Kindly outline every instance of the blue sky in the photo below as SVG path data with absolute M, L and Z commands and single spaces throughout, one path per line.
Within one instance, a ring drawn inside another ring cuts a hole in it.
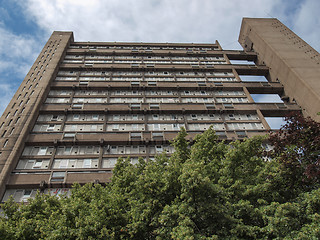
M 0 0 L 0 113 L 2 113 L 47 40 L 53 30 L 63 30 L 74 31 L 75 41 L 127 41 L 150 42 L 213 42 L 217 39 L 224 49 L 241 49 L 237 41 L 242 17 L 276 17 L 318 51 L 320 50 L 320 18 L 318 13 L 320 6 L 320 0 L 185 0 L 53 0 Z

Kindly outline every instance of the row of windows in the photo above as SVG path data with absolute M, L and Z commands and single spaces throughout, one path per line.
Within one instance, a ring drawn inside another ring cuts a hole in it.
M 203 98 L 197 97 L 189 98 L 191 97 L 180 98 L 176 97 L 176 98 L 169 97 L 163 98 L 165 97 L 149 98 L 138 98 L 122 97 L 100 98 L 90 98 L 92 97 L 82 98 L 74 97 L 71 102 L 70 98 L 63 98 L 59 97 L 51 98 L 50 97 L 46 99 L 45 103 L 63 104 L 70 103 L 78 104 L 79 103 L 87 103 L 91 104 L 98 103 L 96 104 L 103 103 L 215 103 L 213 102 L 222 103 L 248 103 L 248 99 L 245 97 L 229 97 Z
M 62 146 L 56 147 L 56 153 L 54 157 L 55 162 L 53 165 L 54 168 L 67 168 L 68 166 L 73 167 L 77 166 L 80 168 L 92 168 L 97 167 L 98 158 L 101 150 L 105 155 L 119 155 L 123 157 L 131 155 L 145 155 L 149 152 L 149 155 L 156 155 L 161 153 L 165 153 L 172 154 L 174 150 L 173 146 L 169 145 L 107 145 L 103 147 L 97 146 Z M 53 154 L 54 150 L 54 146 L 26 146 L 22 154 L 22 158 L 20 159 L 16 169 L 45 169 L 49 167 L 50 158 Z M 69 159 L 61 158 L 62 155 L 66 156 L 97 155 L 93 158 L 81 158 L 73 157 Z M 30 156 L 44 156 L 43 158 L 31 159 Z M 270 151 L 270 146 L 265 144 L 266 149 Z M 68 162 L 63 162 L 64 160 L 68 160 Z M 236 132 L 240 134 L 243 132 Z M 71 160 L 76 162 L 69 162 Z M 68 165 L 72 163 L 75 164 Z M 116 156 L 114 157 L 116 160 Z
M 182 75 L 187 76 L 221 76 L 228 77 L 233 76 L 235 75 L 231 72 L 200 72 L 196 71 L 190 72 L 186 72 L 180 71 L 176 72 L 160 71 L 148 71 L 144 72 L 126 71 L 80 71 L 82 72 L 76 71 L 59 71 L 57 76 L 76 76 L 80 75 L 81 76 L 104 76 L 108 75 L 119 76 L 129 76 L 127 75 L 136 76 L 158 76 L 163 75 L 178 76 Z
M 162 131 L 152 131 L 151 134 L 152 140 L 164 140 L 164 132 Z M 141 140 L 142 138 L 142 132 L 129 132 L 129 136 L 130 140 Z M 234 134 L 235 134 L 240 138 L 247 137 L 246 131 L 245 130 L 247 129 L 237 129 L 239 130 L 235 130 Z M 63 138 L 65 139 L 70 138 L 74 139 L 78 133 L 76 132 L 67 132 L 63 134 Z M 222 138 L 226 138 L 227 137 L 227 133 L 222 129 L 217 129 L 221 131 L 216 131 L 216 134 Z M 193 130 L 197 132 L 195 133 L 200 133 L 207 129 L 210 125 L 209 123 L 204 130 L 200 128 L 200 130 Z M 221 125 L 217 125 L 216 127 L 219 126 L 223 126 Z M 255 131 L 259 130 L 260 129 L 255 129 Z M 91 132 L 87 133 L 84 134 L 90 134 Z
M 227 62 L 223 61 L 207 61 L 209 60 L 203 61 L 178 61 L 170 60 L 172 61 L 157 60 L 159 61 L 151 60 L 146 60 L 142 61 L 138 60 L 102 60 L 96 59 L 86 60 L 82 60 L 68 59 L 63 61 L 63 64 L 69 64 L 67 63 L 74 64 L 107 64 L 113 64 L 111 63 L 118 64 L 124 64 L 122 63 L 129 64 L 197 64 L 195 65 L 204 64 L 227 64 Z
M 72 169 L 94 168 L 98 168 L 99 162 L 99 158 L 85 158 L 81 159 L 77 158 L 60 159 L 58 158 L 53 160 L 51 168 L 49 168 L 50 159 L 20 159 L 16 168 L 18 170 L 46 169 Z M 107 158 L 103 158 L 100 168 L 113 168 L 115 165 L 118 158 L 114 157 L 109 157 Z M 135 149 L 132 148 L 126 151 L 132 154 L 145 154 L 147 149 L 143 146 L 134 146 L 137 148 Z M 165 150 L 161 145 L 154 148 L 153 152 L 160 153 Z M 131 162 L 134 164 L 138 163 L 138 157 L 131 157 Z M 119 153 L 114 153 L 117 154 Z
M 98 49 L 111 49 L 126 50 L 130 50 L 134 51 L 139 50 L 179 50 L 198 51 L 205 51 L 216 50 L 220 49 L 216 46 L 208 47 L 186 47 L 162 46 L 106 46 L 102 45 L 98 46 L 82 45 L 70 45 L 70 47 L 68 48 L 75 49 L 93 49 L 91 50 Z
M 12 196 L 15 202 L 27 202 L 29 198 L 34 198 L 39 190 L 40 189 L 7 189 L 2 200 L 2 202 L 4 202 L 8 200 L 10 196 Z M 71 194 L 71 189 L 67 188 L 47 188 L 49 189 L 45 189 L 43 193 L 45 194 L 49 194 L 53 196 L 59 196 L 63 194 L 65 194 L 68 196 L 72 195 Z
M 127 81 L 131 82 L 135 81 L 137 83 L 130 83 L 133 84 L 138 84 L 143 81 L 147 81 L 149 85 L 151 81 L 154 82 L 158 82 L 156 81 L 163 82 L 206 82 L 204 81 L 213 82 L 228 82 L 237 81 L 236 78 L 230 77 L 223 77 L 225 78 L 217 77 L 197 78 L 187 77 L 189 78 L 181 77 L 172 78 L 170 77 L 147 77 L 143 78 L 133 77 L 111 77 L 113 78 L 105 77 L 78 77 L 80 78 L 74 77 L 57 77 L 56 76 L 55 81 L 80 81 L 80 83 L 85 84 L 87 84 L 89 80 L 90 81 Z
M 148 106 L 144 105 L 144 109 L 145 111 L 147 106 L 150 110 L 161 110 L 162 108 L 162 104 L 160 108 L 160 103 L 149 103 Z M 141 103 L 127 103 L 131 106 L 127 106 L 132 110 L 142 110 L 141 107 Z M 216 109 L 216 105 L 212 102 L 206 102 L 202 103 L 208 111 L 209 110 Z M 83 109 L 85 105 L 84 103 L 73 103 L 70 107 L 75 110 Z M 232 102 L 223 102 L 222 105 L 225 109 L 232 109 L 235 107 Z M 280 103 L 276 105 L 282 104 L 278 107 L 285 107 L 285 105 Z M 89 106 L 88 104 L 87 107 Z
M 63 131 L 66 132 L 102 132 L 103 130 L 103 124 L 66 124 L 64 127 Z M 143 124 L 107 124 L 106 127 L 106 131 L 144 131 L 145 129 L 145 125 Z M 184 127 L 184 125 L 176 123 L 174 124 L 149 124 L 147 125 L 147 129 L 151 131 L 162 130 L 174 130 L 179 131 L 180 127 Z M 60 131 L 61 125 L 57 124 L 36 124 L 33 130 L 35 132 L 46 132 L 51 131 L 56 132 Z
M 192 57 L 190 56 L 186 57 L 182 57 L 172 56 L 173 57 L 165 56 L 138 56 L 134 55 L 130 56 L 121 55 L 121 56 L 101 55 L 68 55 L 64 57 L 66 59 L 105 59 L 110 60 L 108 59 L 123 60 L 184 60 L 193 61 L 204 60 L 225 61 L 224 57 L 218 56 L 204 56 Z
M 38 147 L 40 146 L 29 146 L 24 149 L 23 154 L 16 167 L 17 170 L 47 169 L 69 169 L 76 168 L 74 169 L 91 168 L 113 168 L 118 158 L 117 156 L 102 157 L 101 165 L 99 165 L 99 158 L 100 146 L 65 146 L 57 147 L 57 152 L 52 161 L 51 168 L 50 165 L 50 156 L 53 154 L 40 154 L 43 149 L 47 151 L 54 148 L 47 146 Z M 135 157 L 130 157 L 133 164 L 138 163 L 138 155 L 146 156 L 148 154 L 151 161 L 155 155 L 164 153 L 167 154 L 171 154 L 174 152 L 174 148 L 170 145 L 156 145 L 152 146 L 140 145 L 128 145 L 122 146 L 108 145 L 101 149 L 105 155 L 118 155 L 125 158 L 130 155 Z M 81 157 L 81 155 L 98 155 L 92 158 Z M 44 156 L 41 158 L 32 159 L 28 156 Z M 67 158 L 61 158 L 61 155 L 71 156 Z M 266 151 L 271 149 L 266 145 Z M 78 156 L 80 157 L 73 157 Z
M 52 169 L 65 168 L 97 168 L 98 166 L 98 158 L 88 158 L 84 159 L 54 159 L 52 166 Z M 50 159 L 20 159 L 16 168 L 17 170 L 32 169 L 48 169 L 49 167 Z
M 259 117 L 255 114 L 221 114 L 223 115 L 217 114 L 190 114 L 186 115 L 176 114 L 168 114 L 170 115 L 162 114 L 149 114 L 145 115 L 141 114 L 129 114 L 125 115 L 115 114 L 110 114 L 106 115 L 100 114 L 68 114 L 67 116 L 61 115 L 43 114 L 38 116 L 37 122 L 60 121 L 66 120 L 67 121 L 104 121 L 105 117 L 109 121 L 142 121 L 146 120 L 151 121 L 163 120 L 167 121 L 178 120 L 204 120 L 208 121 L 221 120 L 223 119 L 228 120 L 259 120 Z
M 166 90 L 116 90 L 112 91 L 102 90 L 74 90 L 76 91 L 68 90 L 52 90 L 49 92 L 49 96 L 51 96 L 72 95 L 74 93 L 75 96 L 86 95 L 86 96 L 103 95 L 109 95 L 109 94 L 113 96 L 116 95 L 150 95 L 154 96 L 159 95 L 157 96 L 168 95 L 170 96 L 175 95 L 183 95 L 181 96 L 188 95 L 186 96 L 193 95 L 221 95 L 226 96 L 231 95 L 229 96 L 240 95 L 244 95 L 246 94 L 242 91 L 209 91 L 203 90 L 199 91 L 191 90 L 178 91 Z
M 96 60 L 94 59 L 113 60 L 111 59 L 120 60 L 184 60 L 193 61 L 204 60 L 225 61 L 224 57 L 218 56 L 211 56 L 187 57 L 183 57 L 171 56 L 173 57 L 165 56 L 135 56 L 137 55 L 129 56 L 121 55 L 121 56 L 101 55 L 66 55 L 64 60 L 69 59 L 74 60 L 74 59 L 78 60 L 87 59 L 91 59 Z
M 99 158 L 82 158 L 84 159 L 76 158 L 72 158 L 64 159 L 66 158 L 60 159 L 58 158 L 53 160 L 52 166 L 53 167 L 49 168 L 50 159 L 20 159 L 16 168 L 16 170 L 22 170 L 45 169 L 79 169 L 98 168 L 99 164 Z M 118 159 L 117 157 L 106 157 L 102 158 L 102 162 L 100 168 L 114 168 L 116 163 Z M 145 154 L 146 150 L 145 146 L 135 146 L 135 148 L 127 148 L 126 152 L 130 152 L 132 154 Z M 168 152 L 172 151 L 168 147 L 164 147 L 160 145 L 159 146 L 155 146 L 152 152 L 157 154 L 164 152 L 162 151 Z M 131 163 L 134 164 L 138 163 L 139 159 L 138 157 L 130 157 Z M 121 151 L 120 147 L 117 151 Z M 115 149 L 111 150 L 115 152 Z M 117 154 L 119 153 L 114 153 Z
M 148 149 L 149 154 L 153 155 L 158 154 L 164 152 L 169 153 L 173 153 L 174 149 L 171 145 L 163 145 L 147 146 L 143 145 L 139 146 L 137 145 L 119 146 L 111 145 L 113 146 L 108 145 L 103 147 L 103 153 L 112 155 L 133 154 L 146 154 Z M 100 151 L 100 146 L 59 146 L 56 150 L 56 156 L 67 155 L 99 155 Z M 22 154 L 23 157 L 32 156 L 49 156 L 53 155 L 54 150 L 54 146 L 26 146 Z M 47 162 L 38 163 L 38 168 L 49 166 Z M 21 164 L 21 168 L 26 169 L 24 163 L 27 164 L 27 161 Z M 32 166 L 33 168 L 37 164 L 35 160 Z M 42 159 L 38 161 L 43 161 Z
M 186 128 L 191 131 L 198 131 L 196 130 L 204 131 L 208 129 L 212 125 L 214 130 L 225 130 L 227 125 L 227 129 L 232 130 L 239 130 L 243 129 L 250 130 L 255 130 L 264 129 L 262 123 L 255 123 L 250 123 L 214 123 L 216 124 L 208 123 L 188 123 L 186 127 L 185 124 L 177 123 L 165 123 L 141 124 L 137 123 L 129 124 L 124 123 L 122 124 L 115 123 L 111 124 L 106 124 L 106 131 L 155 131 L 179 131 L 181 127 Z M 104 124 L 65 124 L 63 131 L 66 132 L 104 132 Z M 61 124 L 36 124 L 32 131 L 37 132 L 57 132 L 61 131 Z

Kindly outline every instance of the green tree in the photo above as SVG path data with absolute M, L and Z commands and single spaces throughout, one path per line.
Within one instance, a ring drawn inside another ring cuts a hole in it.
M 291 148 L 288 144 L 271 159 L 264 158 L 262 145 L 265 137 L 257 137 L 228 143 L 220 141 L 211 127 L 209 130 L 195 138 L 192 145 L 186 140 L 187 134 L 183 128 L 172 143 L 176 150 L 169 158 L 164 154 L 158 155 L 155 160 L 146 162 L 141 159 L 134 166 L 129 159 L 119 159 L 113 172 L 112 182 L 104 186 L 98 184 L 74 185 L 71 197 L 63 196 L 59 198 L 52 196 L 39 194 L 26 205 L 15 204 L 12 199 L 2 205 L 3 214 L 0 218 L 0 239 L 193 239 L 320 239 L 320 191 L 316 181 L 308 181 L 308 188 L 295 185 L 298 190 L 294 191 L 288 188 L 292 182 L 292 169 L 284 166 L 282 158 Z

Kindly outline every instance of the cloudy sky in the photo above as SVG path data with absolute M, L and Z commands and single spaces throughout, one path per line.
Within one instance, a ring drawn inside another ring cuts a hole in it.
M 320 51 L 320 19 L 319 14 L 320 0 L 0 0 L 0 114 L 3 111 L 49 37 L 53 30 L 63 30 L 74 31 L 75 41 L 127 41 L 150 42 L 199 42 L 212 43 L 217 39 L 224 49 L 239 49 L 240 45 L 237 42 L 242 17 L 261 17 L 265 18 L 276 17 L 317 50 Z

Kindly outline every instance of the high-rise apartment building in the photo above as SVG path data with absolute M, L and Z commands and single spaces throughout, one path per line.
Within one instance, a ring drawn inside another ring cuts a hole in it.
M 181 127 L 187 129 L 189 139 L 213 126 L 220 139 L 232 140 L 264 134 L 270 129 L 264 117 L 281 117 L 292 111 L 301 111 L 300 104 L 307 115 L 316 116 L 313 104 L 319 104 L 319 84 L 306 78 L 319 76 L 319 71 L 309 70 L 309 63 L 298 64 L 302 74 L 294 68 L 295 61 L 290 59 L 291 54 L 299 60 L 302 56 L 297 56 L 295 51 L 307 51 L 310 47 L 300 47 L 292 39 L 301 40 L 276 19 L 244 19 L 239 40 L 246 51 L 232 50 L 223 50 L 218 42 L 211 44 L 173 43 L 128 43 L 106 42 L 74 42 L 73 32 L 54 32 L 46 44 L 0 119 L 1 133 L 0 150 L 0 196 L 4 202 L 11 194 L 17 202 L 22 202 L 35 195 L 38 190 L 45 193 L 57 194 L 68 192 L 73 183 L 99 182 L 104 183 L 109 181 L 117 158 L 130 156 L 134 164 L 140 156 L 149 162 L 159 153 L 171 154 L 173 150 L 169 143 L 177 134 Z M 285 101 L 280 103 L 255 103 L 250 94 L 278 94 Z M 302 86 L 295 90 L 289 83 L 294 78 L 297 84 L 304 84 L 307 90 L 310 83 L 318 98 L 309 103 L 313 97 L 308 95 L 306 100 L 301 94 Z M 279 36 L 285 40 L 285 54 L 281 50 L 281 45 L 278 41 Z M 319 57 L 307 59 L 308 53 L 305 60 L 319 65 Z M 248 75 L 257 77 L 251 81 L 243 80 Z M 237 65 L 233 60 L 241 60 Z

